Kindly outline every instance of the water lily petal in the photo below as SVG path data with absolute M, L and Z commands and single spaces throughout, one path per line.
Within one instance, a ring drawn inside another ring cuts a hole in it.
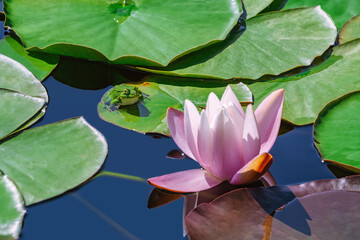
M 221 105 L 220 101 L 216 95 L 212 92 L 211 92 L 208 97 L 207 103 L 206 106 L 206 111 L 209 122 L 211 124 L 212 120 L 213 122 L 214 117 L 218 111 L 221 107 Z
M 273 157 L 268 153 L 264 153 L 258 156 L 257 156 L 250 161 L 235 174 L 231 180 L 231 184 L 237 185 L 248 184 L 254 182 L 260 178 L 261 176 L 267 172 L 273 161 Z
M 176 109 L 170 107 L 167 111 L 167 123 L 172 137 L 175 142 L 180 149 L 188 156 L 193 159 L 195 159 L 195 158 L 190 149 L 188 145 L 187 137 L 186 136 L 184 126 L 184 114 L 183 112 Z
M 199 157 L 200 160 L 198 161 L 202 167 L 211 172 L 213 172 L 212 168 L 213 156 L 213 136 L 210 127 L 206 111 L 202 110 L 200 118 L 200 123 L 199 125 L 197 143 L 198 147 Z
M 188 170 L 174 173 L 148 179 L 149 183 L 154 186 L 160 188 L 170 191 L 183 193 L 192 192 L 196 192 L 211 188 L 219 184 L 223 181 L 215 177 L 209 173 L 205 170 L 201 169 L 191 169 L 193 170 Z
M 242 161 L 241 135 L 241 131 L 227 112 L 224 107 L 218 113 L 215 117 L 211 125 L 211 129 L 213 133 L 214 144 L 213 151 L 213 160 L 212 169 L 211 173 L 218 177 L 222 179 L 230 180 L 237 171 L 243 166 Z
M 228 85 L 225 90 L 222 96 L 221 100 L 221 104 L 224 105 L 228 105 L 229 103 L 233 103 L 238 110 L 242 117 L 244 118 L 245 115 L 240 103 L 238 99 L 233 91 L 229 85 Z
M 280 89 L 275 91 L 268 96 L 263 101 L 258 107 L 255 112 L 256 119 L 259 127 L 259 131 L 261 138 L 261 148 L 260 152 L 268 152 L 273 145 L 277 137 L 280 127 L 282 110 L 284 97 L 284 89 Z
M 252 159 L 259 154 L 260 150 L 261 143 L 260 141 L 260 137 L 256 120 L 252 109 L 252 105 L 250 103 L 247 107 L 245 118 L 243 133 L 243 154 L 244 160 L 246 163 Z
M 191 151 L 196 160 L 199 160 L 199 157 L 197 145 L 197 140 L 198 128 L 200 120 L 199 112 L 198 111 L 196 107 L 191 101 L 187 100 L 185 100 L 184 111 L 184 123 L 185 133 L 187 140 L 189 148 Z

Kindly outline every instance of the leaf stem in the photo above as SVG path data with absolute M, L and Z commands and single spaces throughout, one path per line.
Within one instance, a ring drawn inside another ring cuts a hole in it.
M 109 176 L 114 177 L 121 178 L 134 181 L 143 182 L 147 182 L 146 179 L 136 176 L 130 175 L 119 173 L 107 171 L 101 171 L 101 172 L 94 176 L 91 180 L 93 180 L 101 176 Z

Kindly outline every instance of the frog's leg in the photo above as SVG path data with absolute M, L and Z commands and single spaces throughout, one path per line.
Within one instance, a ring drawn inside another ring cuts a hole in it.
M 119 109 L 119 105 L 121 102 L 120 100 L 116 99 L 115 99 L 111 101 L 109 105 L 106 105 L 106 108 L 111 112 L 115 111 L 115 110 Z
M 147 100 L 151 101 L 151 98 L 150 100 L 149 95 L 142 92 L 141 94 L 142 98 L 148 99 Z M 143 100 L 144 99 L 142 99 L 142 100 Z

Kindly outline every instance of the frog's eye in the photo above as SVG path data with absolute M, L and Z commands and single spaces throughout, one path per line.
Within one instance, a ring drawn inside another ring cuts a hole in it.
M 130 90 L 128 89 L 124 89 L 124 94 L 128 95 L 130 92 Z

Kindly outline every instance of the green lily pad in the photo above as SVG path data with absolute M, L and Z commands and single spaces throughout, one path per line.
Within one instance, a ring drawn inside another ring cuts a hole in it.
M 103 120 L 110 122 L 121 127 L 143 133 L 159 133 L 169 136 L 170 134 L 166 122 L 166 111 L 170 107 L 182 110 L 185 99 L 189 99 L 199 108 L 205 107 L 208 96 L 210 92 L 214 92 L 220 98 L 228 83 L 217 81 L 206 81 L 198 79 L 188 79 L 165 76 L 149 76 L 139 83 L 134 83 L 130 86 L 137 86 L 145 96 L 143 100 L 134 105 L 121 107 L 119 110 L 111 111 L 107 108 L 104 100 L 109 96 L 111 89 L 105 93 L 102 100 L 98 105 L 98 113 Z M 252 102 L 252 96 L 250 91 L 243 83 L 238 84 L 230 84 L 233 90 L 238 97 L 240 102 Z
M 11 90 L 22 93 L 29 96 L 35 97 L 39 97 L 44 98 L 47 102 L 48 98 L 46 90 L 39 80 L 35 78 L 33 74 L 21 64 L 6 56 L 0 54 L 0 67 L 1 71 L 0 78 L 0 88 Z
M 33 117 L 35 113 L 39 112 L 43 107 L 46 101 L 42 98 L 38 98 L 29 96 L 16 92 L 5 89 L 0 89 L 0 116 L 1 114 L 0 123 L 0 140 L 14 131 L 18 128 L 25 122 Z
M 358 0 L 345 0 L 347 1 L 339 0 L 333 0 L 329 1 L 319 0 L 288 0 L 287 4 L 285 5 L 284 9 L 289 9 L 302 7 L 306 7 L 320 5 L 323 10 L 329 14 L 334 21 L 338 29 L 341 29 L 344 24 L 351 18 L 360 13 L 360 5 Z
M 14 240 L 19 238 L 20 232 L 22 225 L 23 220 L 26 210 L 25 212 L 24 202 L 21 194 L 16 186 L 7 176 L 0 173 L 0 210 L 0 240 Z
M 354 172 L 360 173 L 360 158 L 359 160 L 360 151 L 360 91 L 356 91 L 348 94 L 329 103 L 320 113 L 314 124 L 314 132 L 315 144 L 321 155 L 324 160 L 341 166 Z
M 55 68 L 60 57 L 56 55 L 34 52 L 30 53 L 23 48 L 23 46 L 10 36 L 6 36 L 5 38 L 0 40 L 0 53 L 20 63 L 26 67 L 37 79 L 42 80 L 49 75 L 51 71 Z
M 254 95 L 255 101 L 255 105 L 259 103 L 271 92 L 281 88 L 285 89 L 285 98 L 282 117 L 297 125 L 304 125 L 314 122 L 318 114 L 327 103 L 347 93 L 360 89 L 360 68 L 355 66 L 360 66 L 360 39 L 334 47 L 332 55 L 326 61 L 321 64 L 311 68 L 297 75 L 289 77 L 285 77 L 266 82 L 259 82 L 249 85 L 249 87 Z
M 116 63 L 148 66 L 153 65 L 157 66 L 166 65 L 173 59 L 187 52 L 191 52 L 200 47 L 224 39 L 237 22 L 242 12 L 240 0 L 174 0 L 170 1 L 156 0 L 127 0 L 124 6 L 123 1 L 95 0 L 80 1 L 70 0 L 59 1 L 55 0 L 12 0 L 4 2 L 4 11 L 6 15 L 5 25 L 11 27 L 21 38 L 25 46 L 31 50 L 39 50 L 50 53 L 102 61 L 110 60 Z
M 21 64 L 5 56 L 0 54 L 0 69 L 1 73 L 0 78 L 0 91 L 1 95 L 0 110 L 2 117 L 0 121 L 0 140 L 11 133 L 13 133 L 33 124 L 43 116 L 46 107 L 45 104 L 48 98 L 46 90 L 38 80 Z
M 256 15 L 269 6 L 274 0 L 243 0 L 244 6 L 247 13 L 247 19 L 248 19 L 255 16 Z
M 107 144 L 105 138 L 97 130 L 92 127 L 81 117 L 63 121 L 27 130 L 15 136 L 0 144 L 0 168 L 6 174 L 14 180 L 23 194 L 27 205 L 33 204 L 58 195 L 84 182 L 97 172 L 103 163 L 107 154 Z
M 273 0 L 271 4 L 262 11 L 260 12 L 263 13 L 269 12 L 273 11 L 277 11 L 280 10 L 284 7 L 288 0 Z
M 355 39 L 360 38 L 360 15 L 357 15 L 351 19 L 344 25 L 339 34 L 339 43 L 342 44 L 351 41 Z
M 329 17 L 318 7 L 298 9 L 261 14 L 246 21 L 246 30 L 240 37 L 233 35 L 224 41 L 187 55 L 170 64 L 166 68 L 154 70 L 148 70 L 141 68 L 142 70 L 171 75 L 179 75 L 189 77 L 201 77 L 227 79 L 236 78 L 244 78 L 257 79 L 262 76 L 267 74 L 276 75 L 298 66 L 309 65 L 315 57 L 322 54 L 328 47 L 334 43 L 337 33 L 336 28 Z

